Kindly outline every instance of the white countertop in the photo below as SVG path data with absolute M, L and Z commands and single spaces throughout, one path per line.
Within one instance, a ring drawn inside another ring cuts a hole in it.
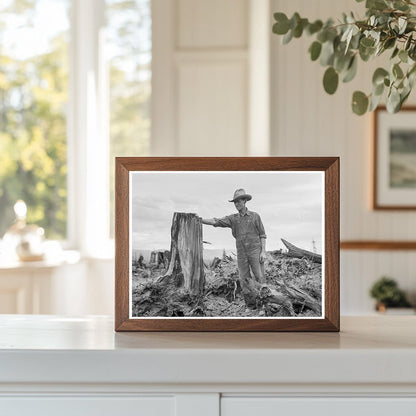
M 155 384 L 266 383 L 402 383 L 416 384 L 416 316 L 387 316 L 345 317 L 341 319 L 341 333 L 115 333 L 112 319 L 105 317 L 66 318 L 57 316 L 33 315 L 29 316 L 3 315 L 0 319 L 0 383 L 134 383 Z

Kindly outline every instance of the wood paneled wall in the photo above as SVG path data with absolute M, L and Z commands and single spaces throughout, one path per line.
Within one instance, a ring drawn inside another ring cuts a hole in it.
M 341 240 L 416 240 L 416 212 L 373 211 L 370 205 L 372 189 L 372 127 L 371 114 L 360 117 L 352 114 L 350 105 L 352 92 L 358 89 L 369 93 L 371 89 L 371 78 L 373 70 L 382 63 L 383 57 L 368 63 L 359 62 L 358 77 L 348 84 L 341 83 L 334 97 L 327 95 L 322 88 L 323 67 L 310 60 L 307 50 L 312 40 L 308 37 L 292 40 L 289 45 L 282 45 L 280 37 L 272 36 L 272 82 L 271 89 L 272 105 L 271 146 L 273 155 L 290 156 L 341 156 Z M 414 298 L 416 294 L 416 251 L 341 251 L 341 308 L 343 314 L 370 313 L 374 305 L 368 294 L 370 285 L 382 275 L 387 274 L 397 279 L 402 287 Z M 352 0 L 272 0 L 272 12 L 281 11 L 291 14 L 295 11 L 310 19 L 342 16 L 342 12 L 354 11 L 359 16 L 364 16 L 362 5 Z M 415 103 L 415 93 L 413 95 L 408 102 Z

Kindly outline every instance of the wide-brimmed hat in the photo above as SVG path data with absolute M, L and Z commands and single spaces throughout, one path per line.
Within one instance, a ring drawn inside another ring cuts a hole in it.
M 234 202 L 239 199 L 244 199 L 247 201 L 251 200 L 252 198 L 252 196 L 246 193 L 244 189 L 237 189 L 234 194 L 234 195 L 233 199 L 228 202 Z

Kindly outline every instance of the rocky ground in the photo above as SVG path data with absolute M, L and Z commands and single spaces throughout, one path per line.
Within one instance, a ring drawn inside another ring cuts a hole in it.
M 281 252 L 269 252 L 265 265 L 265 285 L 275 293 L 293 301 L 293 309 L 291 313 L 277 302 L 265 304 L 261 302 L 254 308 L 248 308 L 243 299 L 239 282 L 236 258 L 232 256 L 225 256 L 221 259 L 217 258 L 205 266 L 205 290 L 203 294 L 197 296 L 192 294 L 180 287 L 180 280 L 170 282 L 164 285 L 155 282 L 165 271 L 163 264 L 158 267 L 134 263 L 132 270 L 132 306 L 133 316 L 171 316 L 230 317 L 292 316 L 320 316 L 316 309 L 308 307 L 312 302 L 303 302 L 293 298 L 291 294 L 302 294 L 320 306 L 322 289 L 322 269 L 320 264 L 307 259 L 292 258 Z

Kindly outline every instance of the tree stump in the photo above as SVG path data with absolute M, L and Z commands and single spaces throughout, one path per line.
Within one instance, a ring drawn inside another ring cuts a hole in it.
M 178 279 L 178 277 L 183 277 L 180 285 L 194 294 L 203 293 L 205 281 L 203 255 L 202 222 L 196 214 L 175 212 L 173 217 L 171 229 L 171 237 L 170 262 L 167 272 L 159 278 L 158 282 L 170 281 L 172 279 Z

